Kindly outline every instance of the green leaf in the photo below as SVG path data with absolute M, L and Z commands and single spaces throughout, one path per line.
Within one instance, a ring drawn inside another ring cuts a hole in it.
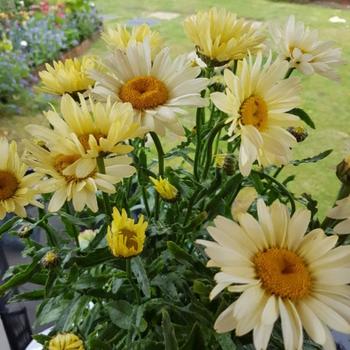
M 225 333 L 227 334 L 215 334 L 215 336 L 222 350 L 234 350 L 237 348 L 231 337 L 230 333 Z
M 40 264 L 36 261 L 34 261 L 29 265 L 27 265 L 26 269 L 22 272 L 16 274 L 0 286 L 0 296 L 2 295 L 8 290 L 13 287 L 15 287 L 24 283 L 27 282 L 36 271 L 36 270 L 40 268 Z
M 65 264 L 65 268 L 72 266 L 75 262 L 78 266 L 86 267 L 93 266 L 100 264 L 109 260 L 113 259 L 113 256 L 112 256 L 108 247 L 97 249 L 96 250 L 84 256 L 78 256 L 70 258 Z
M 92 349 L 107 350 L 111 350 L 111 345 L 104 342 L 96 338 L 90 338 L 87 343 L 88 349 Z
M 166 309 L 162 309 L 162 326 L 164 341 L 165 346 L 164 350 L 179 350 L 178 345 L 173 325 L 170 318 L 169 314 Z
M 298 108 L 291 109 L 288 113 L 298 116 L 301 120 L 313 129 L 315 129 L 315 125 L 313 121 L 309 115 L 302 109 Z
M 20 218 L 16 216 L 15 216 L 6 221 L 5 223 L 0 226 L 0 238 L 1 236 L 1 235 L 9 231 L 17 222 Z
M 137 257 L 134 257 L 131 261 L 131 269 L 137 280 L 140 286 L 143 293 L 147 298 L 151 298 L 150 285 L 149 280 L 146 272 L 141 259 L 138 255 Z
M 44 299 L 45 291 L 44 289 L 37 289 L 39 290 L 29 291 L 31 292 L 26 292 L 14 295 L 10 300 L 11 302 L 14 301 L 19 302 L 17 301 L 30 300 L 40 300 Z
M 44 344 L 49 341 L 51 338 L 50 336 L 41 334 L 35 334 L 37 335 L 32 335 L 32 338 L 37 342 L 42 345 L 46 345 Z
M 299 160 L 292 161 L 291 164 L 293 164 L 295 166 L 306 163 L 314 163 L 319 161 L 325 158 L 332 153 L 333 150 L 331 149 L 324 151 L 315 156 Z
M 115 301 L 107 304 L 106 307 L 107 311 L 112 322 L 117 326 L 123 329 L 127 330 L 131 327 L 132 323 L 133 306 L 126 301 L 122 300 L 118 300 L 120 301 Z
M 196 262 L 193 257 L 182 248 L 175 243 L 171 241 L 168 241 L 167 244 L 168 249 L 170 252 L 178 262 L 188 265 L 193 266 L 197 263 Z
M 197 322 L 196 322 L 193 327 L 188 337 L 188 339 L 185 344 L 181 347 L 181 350 L 186 350 L 201 349 L 205 349 L 205 343 L 204 339 Z

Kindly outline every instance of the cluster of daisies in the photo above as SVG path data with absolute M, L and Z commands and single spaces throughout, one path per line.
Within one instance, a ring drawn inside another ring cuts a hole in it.
M 21 160 L 18 156 L 15 143 L 0 139 L 0 220 L 10 211 L 25 217 L 25 205 L 43 206 L 36 200 L 41 193 L 52 193 L 47 210 L 58 212 L 66 202 L 71 202 L 77 212 L 87 207 L 94 212 L 98 211 L 97 192 L 115 193 L 117 183 L 134 174 L 136 170 L 129 155 L 133 151 L 132 140 L 152 132 L 161 137 L 168 132 L 178 135 L 185 134 L 177 115 L 185 115 L 188 107 L 201 108 L 211 104 L 223 112 L 229 141 L 239 146 L 239 169 L 243 176 L 249 176 L 253 166 L 284 165 L 292 159 L 291 151 L 297 140 L 288 128 L 301 126 L 299 118 L 290 112 L 300 104 L 300 83 L 298 78 L 290 75 L 295 69 L 307 75 L 316 73 L 333 79 L 337 78 L 334 68 L 341 62 L 340 50 L 330 42 L 320 41 L 316 33 L 291 17 L 284 26 L 271 26 L 272 39 L 278 54 L 275 58 L 267 47 L 265 34 L 259 24 L 240 19 L 232 13 L 214 8 L 189 17 L 184 21 L 184 30 L 196 47 L 195 62 L 185 55 L 172 58 L 160 35 L 145 25 L 128 30 L 125 26 L 109 29 L 102 36 L 111 51 L 106 58 L 87 57 L 55 63 L 40 74 L 43 91 L 61 96 L 59 108 L 46 111 L 45 116 L 50 126 L 31 125 L 27 128 L 33 139 L 25 142 L 25 152 Z M 277 201 L 269 209 L 260 198 L 257 202 L 258 220 L 246 212 L 252 201 L 256 200 L 256 193 L 250 190 L 248 203 L 243 199 L 233 207 L 234 221 L 221 217 L 214 219 L 215 226 L 208 230 L 214 241 L 199 241 L 210 258 L 207 266 L 220 268 L 215 277 L 217 284 L 211 294 L 212 299 L 225 289 L 235 293 L 243 293 L 216 319 L 215 328 L 219 333 L 235 330 L 238 337 L 252 331 L 256 349 L 267 349 L 274 324 L 280 317 L 285 350 L 303 349 L 303 327 L 310 338 L 327 349 L 336 349 L 328 327 L 350 334 L 350 247 L 336 245 L 338 236 L 327 237 L 320 228 L 306 234 L 310 218 L 308 210 L 299 210 L 291 217 L 286 207 Z M 126 257 L 139 254 L 143 248 L 147 224 L 141 216 L 137 223 L 115 208 L 106 239 L 114 255 Z M 339 201 L 328 216 L 346 220 L 335 227 L 337 233 L 350 233 L 350 198 Z M 178 190 L 164 179 L 151 178 L 155 187 L 165 200 L 174 201 Z M 224 88 L 214 91 L 207 76 L 208 70 L 222 75 Z M 50 349 L 56 349 L 54 341 Z

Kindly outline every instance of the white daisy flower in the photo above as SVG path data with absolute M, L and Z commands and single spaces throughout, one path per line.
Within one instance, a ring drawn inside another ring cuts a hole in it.
M 169 56 L 169 49 L 165 48 L 151 60 L 151 52 L 149 43 L 146 39 L 143 43 L 135 43 L 129 46 L 125 51 L 117 50 L 104 62 L 108 70 L 105 74 L 97 71 L 91 71 L 91 75 L 97 82 L 93 91 L 94 96 L 101 100 L 106 100 L 109 96 L 113 101 L 128 102 L 134 107 L 136 122 L 149 131 L 154 131 L 162 137 L 165 133 L 167 128 L 178 135 L 183 135 L 183 129 L 176 117 L 177 114 L 185 114 L 184 106 L 202 107 L 206 105 L 206 101 L 200 96 L 200 92 L 207 87 L 207 78 L 197 78 L 201 71 L 199 67 L 194 67 L 189 63 L 186 55 L 180 56 L 173 60 Z
M 289 127 L 299 125 L 300 121 L 298 117 L 287 112 L 296 107 L 299 103 L 298 93 L 300 85 L 297 78 L 284 79 L 288 66 L 288 62 L 276 61 L 271 64 L 271 55 L 264 65 L 262 61 L 262 55 L 258 54 L 255 61 L 250 57 L 239 62 L 236 75 L 227 68 L 224 72 L 224 79 L 227 87 L 225 93 L 217 92 L 211 93 L 211 99 L 217 108 L 229 115 L 226 124 L 230 124 L 228 132 L 231 137 L 230 142 L 240 135 L 241 141 L 239 159 L 239 167 L 242 174 L 247 177 L 255 160 L 264 166 L 272 164 L 276 165 L 287 164 L 291 158 L 291 149 L 297 140 L 285 129 Z
M 222 333 L 234 330 L 238 337 L 253 331 L 254 345 L 256 349 L 267 350 L 269 341 L 275 322 L 280 318 L 285 350 L 301 350 L 303 345 L 303 328 L 313 341 L 323 346 L 323 349 L 336 349 L 329 328 L 344 333 L 350 333 L 350 246 L 340 246 L 335 248 L 338 236 L 327 237 L 321 229 L 315 229 L 305 235 L 310 219 L 310 211 L 299 208 L 291 218 L 286 206 L 276 201 L 268 208 L 260 198 L 257 204 L 259 221 L 249 214 L 240 214 L 238 223 L 219 216 L 214 221 L 215 226 L 208 229 L 215 242 L 202 240 L 196 241 L 205 247 L 205 252 L 210 258 L 207 266 L 218 267 L 222 270 L 214 276 L 217 284 L 210 294 L 211 300 L 226 288 L 233 293 L 243 293 L 231 305 L 218 316 L 214 326 L 217 332 Z
M 296 22 L 295 17 L 291 15 L 283 26 L 271 25 L 271 35 L 281 59 L 285 60 L 289 62 L 290 68 L 294 68 L 306 75 L 311 75 L 316 73 L 334 80 L 339 79 L 334 69 L 342 62 L 341 57 L 341 49 L 336 47 L 332 41 L 322 41 L 318 39 L 318 32 L 307 27 L 301 22 Z

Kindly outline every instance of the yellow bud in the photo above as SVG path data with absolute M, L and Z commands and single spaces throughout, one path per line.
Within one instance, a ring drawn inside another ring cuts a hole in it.
M 117 257 L 122 257 L 126 258 L 128 257 L 135 256 L 141 253 L 143 249 L 145 238 L 145 233 L 148 223 L 144 221 L 143 215 L 140 216 L 138 221 L 136 224 L 132 218 L 128 218 L 126 211 L 123 209 L 121 214 L 117 208 L 114 208 L 113 213 L 113 220 L 110 226 L 108 227 L 107 238 L 108 245 L 113 255 Z
M 58 254 L 54 251 L 48 251 L 41 260 L 42 265 L 46 268 L 56 267 L 59 261 L 59 257 Z
M 172 185 L 170 183 L 167 179 L 162 179 L 162 177 L 159 178 L 159 180 L 151 177 L 150 178 L 156 190 L 159 194 L 163 200 L 170 202 L 175 202 L 177 199 L 178 194 L 178 190 Z
M 85 348 L 82 340 L 76 335 L 72 333 L 66 333 L 62 334 L 58 334 L 50 340 L 48 348 L 50 350 L 85 350 Z

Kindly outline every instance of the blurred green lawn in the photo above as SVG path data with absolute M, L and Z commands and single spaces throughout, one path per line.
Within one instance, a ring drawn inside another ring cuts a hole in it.
M 288 15 L 292 14 L 313 28 L 318 28 L 322 39 L 334 40 L 343 50 L 344 61 L 348 61 L 350 54 L 350 10 L 323 7 L 316 5 L 309 5 L 291 4 L 287 2 L 262 0 L 234 0 L 230 1 L 198 0 L 179 0 L 175 1 L 155 0 L 96 0 L 95 4 L 104 17 L 106 26 L 113 26 L 117 23 L 127 23 L 130 19 L 141 18 L 148 18 L 153 12 L 174 12 L 180 14 L 177 18 L 170 20 L 161 20 L 154 27 L 166 38 L 167 44 L 172 47 L 174 55 L 193 50 L 192 44 L 188 41 L 183 32 L 182 25 L 184 18 L 200 9 L 207 9 L 212 6 L 225 7 L 245 17 L 261 21 L 276 20 L 284 20 Z M 302 106 L 312 117 L 316 123 L 317 130 L 309 130 L 309 138 L 295 149 L 295 158 L 299 159 L 317 154 L 324 150 L 332 148 L 334 152 L 326 159 L 316 164 L 308 164 L 297 167 L 289 166 L 280 174 L 281 178 L 293 173 L 297 175 L 296 180 L 290 188 L 297 194 L 305 192 L 311 193 L 320 203 L 321 215 L 333 203 L 339 186 L 339 182 L 334 173 L 336 164 L 350 151 L 350 110 L 350 71 L 346 64 L 340 68 L 342 79 L 340 83 L 334 82 L 322 77 L 314 76 L 307 78 L 303 78 Z M 41 115 L 32 116 L 28 115 L 1 119 L 0 123 L 1 129 L 7 129 L 10 137 L 18 138 L 24 135 L 23 126 L 30 122 L 43 123 L 44 119 Z M 107 51 L 101 40 L 94 44 L 89 53 L 98 54 L 103 54 Z M 329 17 L 338 16 L 346 19 L 347 23 L 329 23 Z M 194 112 L 187 116 L 186 124 L 194 122 Z
M 182 25 L 184 18 L 200 9 L 207 9 L 213 6 L 224 7 L 235 12 L 241 16 L 261 21 L 278 20 L 284 20 L 288 15 L 292 14 L 313 28 L 319 28 L 321 39 L 334 40 L 342 48 L 344 61 L 348 61 L 350 54 L 350 10 L 330 8 L 317 5 L 304 5 L 278 1 L 256 0 L 217 1 L 211 0 L 180 0 L 174 1 L 146 0 L 130 0 L 126 1 L 114 0 L 96 0 L 95 4 L 102 14 L 106 14 L 105 21 L 105 26 L 112 26 L 118 23 L 127 23 L 129 19 L 142 18 L 148 18 L 153 12 L 174 12 L 180 14 L 177 18 L 170 20 L 162 20 L 154 26 L 166 38 L 167 42 L 173 49 L 173 54 L 178 54 L 194 49 L 183 32 Z M 346 64 L 340 68 L 342 79 L 340 83 L 318 76 L 303 78 L 302 106 L 313 118 L 317 126 L 317 130 L 309 130 L 309 137 L 295 149 L 295 158 L 299 159 L 317 154 L 326 149 L 334 149 L 333 153 L 326 159 L 316 164 L 308 164 L 297 167 L 289 166 L 281 173 L 281 177 L 294 173 L 298 176 L 290 188 L 297 194 L 309 192 L 319 201 L 320 211 L 322 215 L 334 201 L 339 185 L 335 172 L 336 165 L 350 150 L 350 73 L 349 68 Z M 104 44 L 100 41 L 93 46 L 91 52 L 97 54 L 103 53 L 105 49 Z M 338 16 L 346 19 L 346 23 L 330 23 L 329 18 L 333 16 Z M 193 113 L 188 116 L 194 121 Z

